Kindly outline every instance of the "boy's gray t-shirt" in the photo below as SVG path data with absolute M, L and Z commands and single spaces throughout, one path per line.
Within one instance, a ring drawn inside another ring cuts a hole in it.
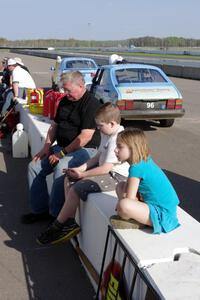
M 100 145 L 98 149 L 99 159 L 99 164 L 100 166 L 104 164 L 105 163 L 112 163 L 113 165 L 113 169 L 111 170 L 121 175 L 128 177 L 128 173 L 129 165 L 127 162 L 123 163 L 119 162 L 116 156 L 114 151 L 116 147 L 116 142 L 118 133 L 124 130 L 124 127 L 120 125 L 116 133 L 110 136 L 105 134 L 101 133 L 101 141 Z

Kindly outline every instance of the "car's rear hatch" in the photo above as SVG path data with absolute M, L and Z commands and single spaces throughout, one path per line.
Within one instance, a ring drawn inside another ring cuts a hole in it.
M 157 85 L 149 84 L 145 87 L 138 84 L 133 86 L 129 85 L 118 85 L 118 99 L 117 104 L 121 110 L 151 110 L 151 109 L 155 110 L 159 110 L 174 109 L 182 109 L 182 97 L 178 90 L 172 85 L 167 83 L 164 85 Z
M 168 85 L 170 84 L 165 84 L 165 86 L 154 85 L 150 84 L 146 87 L 138 85 L 131 86 L 129 83 L 129 85 L 119 84 L 117 88 L 119 95 L 119 99 L 134 100 L 139 100 L 143 101 L 150 100 L 157 101 L 167 99 L 173 99 L 182 98 L 180 94 L 177 90 L 177 89 L 172 86 Z

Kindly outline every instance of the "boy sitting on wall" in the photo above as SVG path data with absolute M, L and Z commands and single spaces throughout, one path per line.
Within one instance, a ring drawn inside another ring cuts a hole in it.
M 69 240 L 80 232 L 81 228 L 75 221 L 75 217 L 77 209 L 81 200 L 86 201 L 89 193 L 95 193 L 115 190 L 116 186 L 119 181 L 126 181 L 128 173 L 128 163 L 121 163 L 118 161 L 114 151 L 116 147 L 117 134 L 125 129 L 120 124 L 121 119 L 120 115 L 120 111 L 118 107 L 110 103 L 106 103 L 97 110 L 95 118 L 96 124 L 101 134 L 101 143 L 97 153 L 95 156 L 79 167 L 64 169 L 66 175 L 64 184 L 65 192 L 65 202 L 56 220 L 37 238 L 37 242 L 42 245 L 53 244 Z

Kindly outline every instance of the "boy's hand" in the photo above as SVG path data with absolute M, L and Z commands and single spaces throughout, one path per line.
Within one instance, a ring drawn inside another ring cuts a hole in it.
M 77 168 L 68 168 L 70 169 L 65 170 L 67 169 L 64 169 L 66 174 L 71 178 L 74 179 L 79 179 L 83 178 L 83 172 L 82 172 Z

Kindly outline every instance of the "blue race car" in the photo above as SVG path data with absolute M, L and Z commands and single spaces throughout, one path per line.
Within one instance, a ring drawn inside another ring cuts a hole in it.
M 69 57 L 61 59 L 62 58 L 58 56 L 57 58 L 55 67 L 52 67 L 51 70 L 54 71 L 52 78 L 52 88 L 56 88 L 59 84 L 61 74 L 70 71 L 79 71 L 83 74 L 85 81 L 86 87 L 91 84 L 94 77 L 98 68 L 97 64 L 96 63 L 93 59 L 81 57 Z
M 176 87 L 163 71 L 157 67 L 149 65 L 137 64 L 116 64 L 114 65 L 109 65 L 101 66 L 97 71 L 90 89 L 93 94 L 103 103 L 108 102 L 114 102 L 120 109 L 122 118 L 129 120 L 159 120 L 161 126 L 166 127 L 172 126 L 175 118 L 182 117 L 184 113 L 182 96 Z

